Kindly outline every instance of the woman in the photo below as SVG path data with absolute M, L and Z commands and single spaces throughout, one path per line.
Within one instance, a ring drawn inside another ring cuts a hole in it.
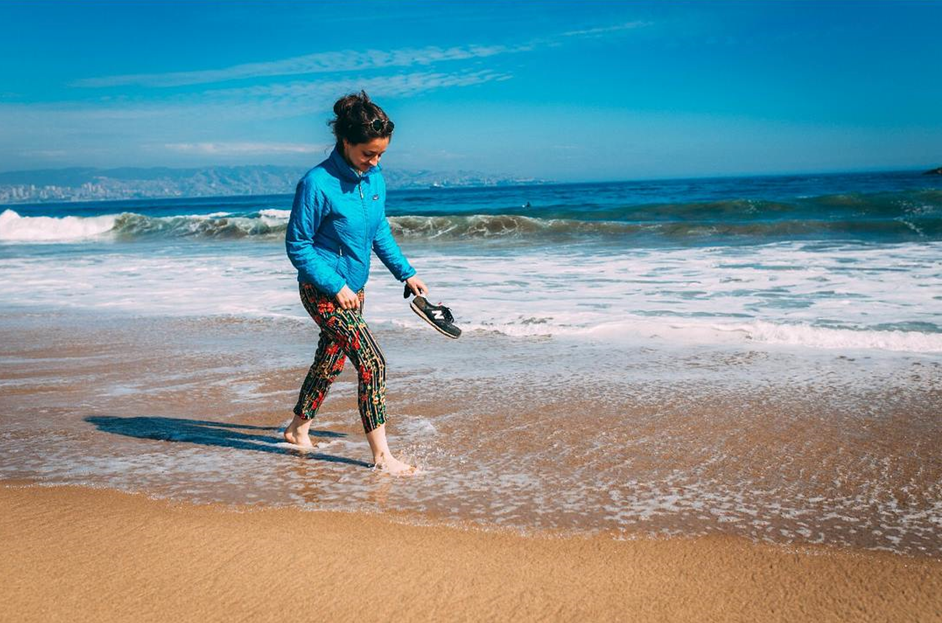
M 301 300 L 321 331 L 315 359 L 303 383 L 292 421 L 283 434 L 288 443 L 310 448 L 309 428 L 332 383 L 341 374 L 346 356 L 357 369 L 359 414 L 373 455 L 374 464 L 392 473 L 412 472 L 415 468 L 393 457 L 386 443 L 385 366 L 384 356 L 363 318 L 364 286 L 368 278 L 371 248 L 393 275 L 417 296 L 427 294 L 427 288 L 403 255 L 393 237 L 385 215 L 386 188 L 378 164 L 390 141 L 394 126 L 383 110 L 362 92 L 341 98 L 334 105 L 335 118 L 330 123 L 337 143 L 329 157 L 306 174 L 298 184 L 286 235 L 286 248 L 289 259 L 298 270 Z

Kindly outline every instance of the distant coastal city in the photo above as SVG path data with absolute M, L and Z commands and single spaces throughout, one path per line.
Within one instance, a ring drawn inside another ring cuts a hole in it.
M 108 201 L 112 200 L 290 194 L 307 168 L 284 166 L 234 166 L 184 169 L 166 168 L 118 168 L 114 169 L 76 168 L 8 172 L 0 173 L 0 204 L 12 204 L 83 201 Z M 496 176 L 474 171 L 437 172 L 383 170 L 389 189 L 452 188 L 546 184 L 548 180 Z

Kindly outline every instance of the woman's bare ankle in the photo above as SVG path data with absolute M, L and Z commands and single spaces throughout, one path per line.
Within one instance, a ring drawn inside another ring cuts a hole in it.
M 284 437 L 287 442 L 296 445 L 304 447 L 313 447 L 309 436 L 310 420 L 305 420 L 296 416 L 289 426 L 284 430 Z
M 386 452 L 382 452 L 374 456 L 374 468 L 382 470 L 392 474 L 407 473 L 413 473 L 417 469 L 412 465 L 396 459 L 391 453 Z

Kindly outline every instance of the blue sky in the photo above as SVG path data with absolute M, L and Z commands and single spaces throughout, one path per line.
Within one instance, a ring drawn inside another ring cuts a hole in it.
M 819 171 L 918 168 L 942 165 L 942 2 L 565 2 L 560 0 L 537 2 L 290 2 L 6 2 L 0 4 L 0 170 L 93 166 L 187 166 L 242 164 L 315 165 L 333 142 L 326 125 L 333 102 L 343 93 L 365 88 L 398 125 L 383 166 L 446 171 L 468 169 L 504 175 L 571 181 Z

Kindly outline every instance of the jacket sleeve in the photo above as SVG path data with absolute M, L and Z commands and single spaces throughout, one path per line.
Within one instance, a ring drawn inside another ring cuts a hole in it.
M 393 236 L 387 219 L 384 212 L 381 218 L 373 244 L 373 250 L 387 268 L 397 280 L 404 281 L 416 274 L 416 270 L 411 266 L 401 251 Z
M 303 178 L 298 184 L 287 227 L 285 241 L 287 254 L 291 262 L 299 272 L 301 280 L 312 284 L 319 290 L 332 296 L 336 295 L 345 285 L 344 279 L 313 248 L 313 239 L 325 215 L 325 203 L 322 196 L 308 178 Z

